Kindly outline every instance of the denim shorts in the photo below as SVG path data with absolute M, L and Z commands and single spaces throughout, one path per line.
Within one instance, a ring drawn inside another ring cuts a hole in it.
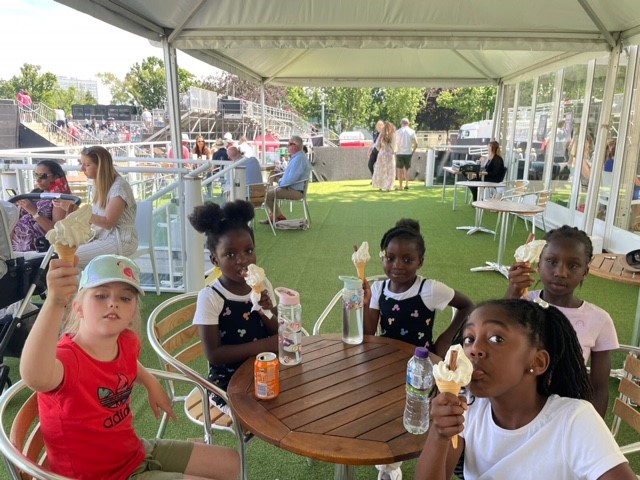
M 175 480 L 182 479 L 192 453 L 194 443 L 190 442 L 176 440 L 154 439 L 152 440 L 142 439 L 145 452 L 145 458 L 140 465 L 128 478 L 132 480 Z

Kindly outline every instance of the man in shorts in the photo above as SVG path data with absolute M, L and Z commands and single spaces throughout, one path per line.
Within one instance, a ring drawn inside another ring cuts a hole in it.
M 404 181 L 404 190 L 409 190 L 409 172 L 411 164 L 411 160 L 414 153 L 418 146 L 417 138 L 414 130 L 409 127 L 409 121 L 406 117 L 401 120 L 401 128 L 396 131 L 396 162 L 397 176 L 399 184 L 399 190 L 403 190 L 403 179 Z

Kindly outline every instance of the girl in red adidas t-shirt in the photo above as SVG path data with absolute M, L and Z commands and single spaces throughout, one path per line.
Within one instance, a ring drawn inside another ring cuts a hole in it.
M 144 294 L 139 283 L 139 268 L 129 258 L 113 255 L 103 255 L 93 259 L 82 273 L 78 289 L 78 269 L 68 261 L 52 260 L 47 277 L 48 296 L 27 340 L 22 354 L 20 370 L 25 383 L 38 393 L 39 414 L 50 466 L 54 472 L 71 478 L 92 480 L 99 479 L 118 480 L 130 478 L 147 479 L 236 479 L 239 472 L 239 457 L 234 450 L 215 446 L 170 440 L 140 440 L 135 433 L 130 405 L 130 396 L 134 382 L 146 387 L 151 408 L 157 417 L 163 410 L 175 419 L 170 400 L 160 384 L 138 361 L 141 345 L 131 326 L 140 319 L 139 297 Z M 64 325 L 65 333 L 59 340 L 59 333 L 68 306 L 72 306 L 69 319 Z

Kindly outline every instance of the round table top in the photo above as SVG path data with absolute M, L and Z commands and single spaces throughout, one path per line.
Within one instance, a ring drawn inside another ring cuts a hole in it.
M 484 188 L 499 187 L 503 187 L 506 185 L 502 182 L 477 181 L 460 181 L 455 183 L 459 186 Z
M 522 203 L 505 200 L 481 200 L 472 202 L 472 205 L 477 208 L 500 212 L 506 212 L 520 214 L 536 214 L 544 211 L 544 207 L 533 204 Z
M 620 263 L 625 255 L 620 254 L 605 253 L 594 255 L 589 266 L 589 273 L 602 278 L 626 284 L 640 286 L 640 271 L 632 270 Z
M 361 345 L 344 344 L 340 335 L 317 335 L 303 338 L 302 362 L 296 366 L 280 367 L 280 395 L 272 400 L 257 400 L 254 395 L 254 358 L 246 360 L 232 377 L 227 390 L 230 407 L 241 426 L 263 440 L 299 455 L 336 464 L 357 465 L 385 464 L 417 457 L 420 453 L 427 435 L 413 435 L 404 430 L 403 419 L 407 362 L 414 352 L 416 346 L 386 337 L 367 336 Z

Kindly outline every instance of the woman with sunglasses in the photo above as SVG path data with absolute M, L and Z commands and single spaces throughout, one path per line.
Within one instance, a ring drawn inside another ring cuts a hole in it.
M 99 255 L 114 254 L 128 257 L 137 251 L 138 243 L 138 237 L 135 223 L 137 208 L 135 198 L 131 187 L 123 177 L 115 170 L 112 157 L 108 150 L 101 146 L 91 146 L 83 150 L 80 157 L 81 171 L 90 179 L 94 181 L 92 197 L 93 201 L 92 215 L 90 220 L 94 234 L 93 240 L 80 246 L 75 254 L 79 257 L 78 267 L 83 268 L 94 258 Z
M 200 160 L 210 160 L 212 155 L 211 151 L 206 145 L 205 138 L 201 135 L 197 137 L 195 145 L 192 152 L 195 159 Z
M 54 223 L 67 215 L 67 211 L 55 205 L 48 199 L 42 199 L 35 202 L 28 200 L 20 200 L 15 203 L 21 208 L 21 216 L 12 234 L 12 247 L 15 252 L 37 251 L 36 240 L 43 238 L 48 231 L 53 228 Z M 43 160 L 38 163 L 34 172 L 34 176 L 36 187 L 32 193 L 40 193 L 47 192 L 69 194 L 71 193 L 65 174 L 60 164 L 52 160 Z

